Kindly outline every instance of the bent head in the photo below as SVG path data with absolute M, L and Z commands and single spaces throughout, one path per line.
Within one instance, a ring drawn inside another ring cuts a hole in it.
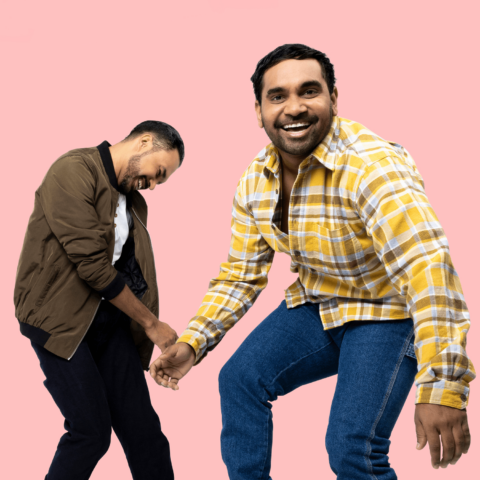
M 337 103 L 338 92 L 335 83 L 334 68 L 325 54 L 301 44 L 288 44 L 277 48 L 258 62 L 255 74 L 251 77 L 256 98 L 255 107 L 259 127 L 264 128 L 272 143 L 279 149 L 281 154 L 288 154 L 295 157 L 305 158 L 321 143 L 330 130 L 333 116 L 338 114 Z
M 182 163 L 184 158 L 184 144 L 177 130 L 164 122 L 154 121 L 145 121 L 135 127 L 129 135 L 120 143 L 125 144 L 128 154 L 128 159 L 120 170 L 119 179 L 119 188 L 122 193 L 127 194 L 133 190 L 153 189 L 159 184 L 165 183 L 169 178 L 179 167 Z

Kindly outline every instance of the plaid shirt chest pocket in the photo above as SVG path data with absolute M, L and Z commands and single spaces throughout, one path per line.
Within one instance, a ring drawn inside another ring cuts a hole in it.
M 310 262 L 315 270 L 326 275 L 335 277 L 345 281 L 355 281 L 365 268 L 365 257 L 363 249 L 353 230 L 348 224 L 332 229 L 327 228 L 318 224 L 312 224 L 305 237 L 305 249 Z

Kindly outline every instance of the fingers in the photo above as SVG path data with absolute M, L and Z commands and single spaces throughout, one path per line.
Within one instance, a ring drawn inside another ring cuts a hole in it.
M 178 384 L 178 379 L 170 379 L 169 375 L 163 372 L 163 370 L 159 370 L 156 376 L 151 373 L 151 374 L 157 384 L 167 388 L 169 388 L 175 391 L 179 389 Z
M 455 445 L 455 451 L 454 456 L 451 462 L 449 462 L 453 465 L 455 465 L 460 458 L 465 448 L 465 436 L 463 431 L 461 427 L 459 428 L 457 427 L 452 430 L 452 434 L 454 439 Z
M 154 361 L 151 365 L 149 370 L 152 377 L 157 384 L 175 390 L 179 390 L 178 383 L 178 379 L 172 379 L 166 370 L 171 370 L 165 367 L 169 364 L 165 361 L 165 357 L 167 357 L 170 355 L 167 353 L 161 356 Z
M 468 423 L 467 419 L 466 417 L 462 424 L 462 429 L 464 436 L 464 443 L 462 453 L 467 454 L 470 447 L 471 439 Z
M 434 469 L 438 469 L 440 465 L 441 455 L 441 444 L 439 434 L 437 431 L 431 430 L 427 433 L 427 441 L 428 441 L 431 458 L 431 463 Z
M 442 458 L 440 462 L 440 468 L 447 468 L 448 464 L 453 460 L 455 453 L 455 440 L 451 430 L 443 429 L 441 433 L 441 438 L 443 449 L 443 454 Z
M 416 448 L 419 450 L 423 449 L 427 443 L 427 437 L 423 427 L 421 423 L 415 417 L 415 423 L 417 442 Z

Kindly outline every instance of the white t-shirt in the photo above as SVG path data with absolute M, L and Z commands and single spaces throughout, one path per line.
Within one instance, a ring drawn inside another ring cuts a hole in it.
M 114 222 L 115 226 L 115 244 L 112 265 L 120 258 L 124 244 L 128 238 L 130 226 L 132 226 L 133 221 L 130 213 L 127 207 L 126 196 L 120 193 L 119 196 Z

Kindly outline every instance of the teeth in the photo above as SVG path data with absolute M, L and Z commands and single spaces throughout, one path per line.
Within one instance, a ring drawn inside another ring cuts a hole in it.
M 142 187 L 142 181 L 143 180 L 139 179 L 138 184 L 138 189 L 141 189 Z
M 303 127 L 303 126 L 307 127 L 310 125 L 307 123 L 299 123 L 297 124 L 292 124 L 283 126 L 284 129 L 294 128 L 299 127 Z

